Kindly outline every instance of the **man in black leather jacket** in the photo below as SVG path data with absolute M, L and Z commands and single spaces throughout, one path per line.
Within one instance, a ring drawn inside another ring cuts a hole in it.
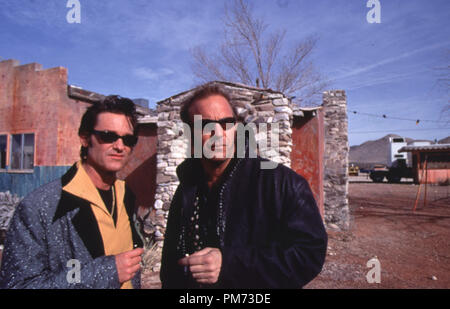
M 194 115 L 202 115 L 203 125 L 214 123 L 214 134 L 203 131 L 199 133 L 194 130 L 193 134 L 201 134 L 202 146 L 213 134 L 224 143 L 213 149 L 214 156 L 186 159 L 177 169 L 180 184 L 174 196 L 170 209 L 162 257 L 161 278 L 163 288 L 301 288 L 320 273 L 325 259 L 327 244 L 327 235 L 317 206 L 307 181 L 292 170 L 280 164 L 275 169 L 261 169 L 262 158 L 251 158 L 225 157 L 227 149 L 235 149 L 236 127 L 225 127 L 224 122 L 233 122 L 236 116 L 227 93 L 217 86 L 206 85 L 198 90 L 182 107 L 181 119 L 193 127 Z

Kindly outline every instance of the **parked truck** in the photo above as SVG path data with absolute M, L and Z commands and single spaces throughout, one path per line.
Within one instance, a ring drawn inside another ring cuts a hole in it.
M 376 165 L 371 169 L 369 176 L 372 181 L 377 182 L 383 182 L 385 177 L 389 183 L 399 183 L 402 178 L 413 178 L 413 171 L 411 167 L 406 153 L 400 153 L 399 150 L 403 147 L 407 145 L 407 143 L 405 139 L 401 137 L 389 137 L 389 146 L 387 154 L 387 165 L 382 164 Z

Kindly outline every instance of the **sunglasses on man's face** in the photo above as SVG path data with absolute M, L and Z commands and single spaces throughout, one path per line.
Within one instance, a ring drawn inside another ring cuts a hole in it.
M 202 130 L 204 130 L 206 125 L 213 123 L 217 123 L 221 126 L 223 130 L 226 130 L 232 128 L 236 123 L 236 119 L 233 117 L 226 117 L 228 118 L 224 118 L 217 120 L 207 119 L 203 119 L 201 120 L 201 124 Z M 228 126 L 227 128 L 227 124 L 229 124 Z
M 129 134 L 127 135 L 121 136 L 114 132 L 110 131 L 103 131 L 93 130 L 92 133 L 96 135 L 102 143 L 113 143 L 117 141 L 120 137 L 122 140 L 124 145 L 129 147 L 133 147 L 137 144 L 138 138 L 137 136 Z

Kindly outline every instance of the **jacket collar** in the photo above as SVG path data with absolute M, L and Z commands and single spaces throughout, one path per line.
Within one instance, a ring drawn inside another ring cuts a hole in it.
M 183 161 L 177 168 L 177 175 L 181 183 L 185 185 L 199 185 L 202 181 L 206 183 L 206 178 L 205 173 L 203 167 L 199 158 L 188 158 Z M 222 183 L 229 179 L 230 173 L 233 168 L 240 160 L 236 158 L 232 158 L 228 165 L 221 176 L 220 183 Z
M 204 179 L 204 171 L 199 158 L 188 158 L 183 161 L 176 169 L 177 175 L 181 183 L 186 184 L 194 184 L 199 182 L 199 179 Z
M 65 179 L 65 185 L 63 182 L 63 191 L 78 197 L 82 199 L 87 201 L 95 206 L 100 208 L 107 213 L 109 213 L 97 189 L 81 163 L 81 160 L 72 167 L 76 170 L 71 172 L 71 179 Z M 118 201 L 122 201 L 123 200 L 125 188 L 124 187 L 124 182 L 121 180 L 116 180 L 114 184 L 114 188 L 116 192 L 116 196 Z
M 98 225 L 97 221 L 93 212 L 91 206 L 100 207 L 107 211 L 105 206 L 96 188 L 82 166 L 81 162 L 77 162 L 61 177 L 62 188 L 61 197 L 54 216 L 53 223 L 73 210 L 78 209 L 80 210 L 71 218 L 72 224 L 92 257 L 93 258 L 105 255 L 103 240 Z M 124 193 L 124 181 L 116 181 L 115 185 L 117 197 L 123 199 Z

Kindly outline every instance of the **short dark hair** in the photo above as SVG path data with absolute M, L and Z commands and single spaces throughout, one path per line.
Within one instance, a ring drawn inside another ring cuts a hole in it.
M 214 95 L 220 95 L 226 99 L 233 112 L 233 116 L 237 119 L 237 115 L 233 105 L 231 103 L 231 97 L 229 93 L 225 89 L 225 88 L 219 85 L 215 84 L 208 83 L 201 86 L 197 88 L 193 94 L 188 97 L 186 101 L 182 105 L 180 112 L 180 117 L 183 122 L 191 125 L 189 110 L 193 103 L 197 101 L 208 97 Z
M 137 135 L 138 126 L 137 119 L 137 115 L 136 108 L 134 103 L 131 99 L 123 97 L 116 95 L 110 95 L 105 97 L 100 101 L 91 105 L 86 111 L 82 117 L 78 133 L 79 136 L 90 136 L 97 122 L 97 117 L 100 113 L 107 112 L 122 114 L 128 117 L 133 128 L 133 134 Z M 87 148 L 82 146 L 81 145 L 80 155 L 83 161 L 87 156 Z

